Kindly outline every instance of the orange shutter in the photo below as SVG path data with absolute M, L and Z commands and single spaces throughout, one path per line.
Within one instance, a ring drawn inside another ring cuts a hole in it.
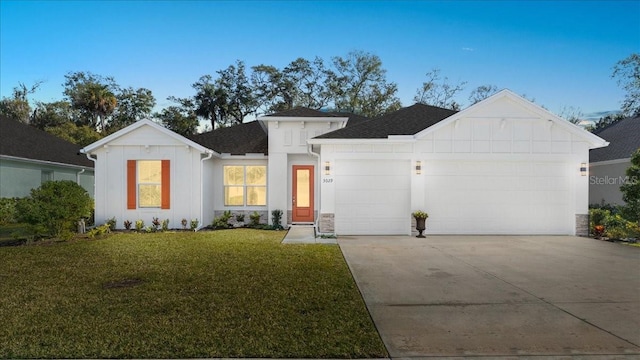
M 127 209 L 136 209 L 136 202 L 137 198 L 136 189 L 136 167 L 137 163 L 136 160 L 127 160 Z
M 161 209 L 170 209 L 170 160 L 162 160 L 161 163 Z

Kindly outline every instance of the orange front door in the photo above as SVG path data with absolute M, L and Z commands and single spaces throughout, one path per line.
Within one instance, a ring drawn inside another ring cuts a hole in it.
M 314 167 L 311 165 L 294 165 L 292 169 L 293 176 L 292 213 L 292 222 L 314 222 Z

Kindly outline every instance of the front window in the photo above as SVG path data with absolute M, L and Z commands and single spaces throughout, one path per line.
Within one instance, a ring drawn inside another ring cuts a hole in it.
M 137 162 L 138 167 L 137 171 L 138 177 L 137 181 L 138 185 L 138 201 L 139 207 L 161 207 L 162 193 L 162 168 L 160 160 L 141 160 Z
M 224 166 L 224 196 L 225 206 L 266 206 L 266 195 L 267 191 L 266 186 L 267 181 L 266 176 L 266 166 Z

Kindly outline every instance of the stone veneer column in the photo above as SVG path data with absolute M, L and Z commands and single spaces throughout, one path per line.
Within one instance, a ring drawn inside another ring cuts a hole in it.
M 335 232 L 334 225 L 334 214 L 332 213 L 323 213 L 320 215 L 319 230 L 322 233 L 333 233 Z
M 587 214 L 576 214 L 576 226 L 575 230 L 576 232 L 576 236 L 585 236 L 585 237 L 589 236 L 589 215 Z

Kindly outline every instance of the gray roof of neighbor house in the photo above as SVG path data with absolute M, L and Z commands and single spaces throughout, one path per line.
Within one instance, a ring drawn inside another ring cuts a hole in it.
M 456 113 L 456 111 L 422 104 L 416 104 L 367 121 L 363 121 L 353 126 L 348 126 L 344 128 L 318 136 L 315 138 L 336 139 L 363 139 L 386 138 L 390 135 L 413 135 Z
M 0 156 L 5 156 L 50 162 L 93 168 L 95 163 L 87 159 L 85 155 L 79 153 L 81 146 L 69 142 L 31 126 L 5 117 L 0 117 Z
M 191 136 L 190 139 L 195 142 L 219 153 L 226 153 L 234 155 L 240 155 L 250 153 L 257 153 L 268 154 L 268 140 L 267 133 L 259 121 L 253 121 L 240 124 L 225 128 L 221 128 L 204 133 Z
M 596 135 L 604 139 L 610 143 L 607 147 L 591 150 L 589 154 L 590 162 L 597 162 L 620 159 L 630 158 L 632 153 L 640 148 L 640 117 L 634 117 L 621 120 L 595 132 Z

